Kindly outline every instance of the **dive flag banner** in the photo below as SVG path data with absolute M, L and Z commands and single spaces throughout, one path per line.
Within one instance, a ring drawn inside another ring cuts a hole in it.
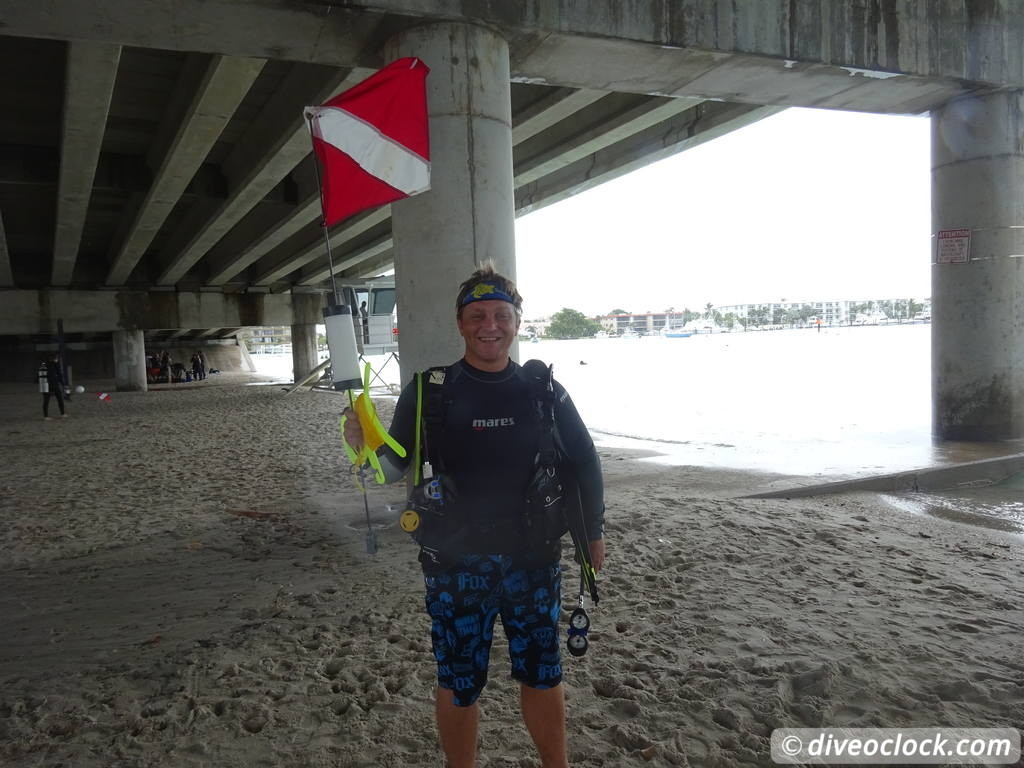
M 314 150 L 322 170 L 321 191 L 324 225 L 328 227 L 360 211 L 414 195 L 430 189 L 429 138 L 425 79 L 430 70 L 419 58 L 407 57 L 396 60 L 357 85 L 317 107 L 307 107 L 304 112 L 311 132 Z

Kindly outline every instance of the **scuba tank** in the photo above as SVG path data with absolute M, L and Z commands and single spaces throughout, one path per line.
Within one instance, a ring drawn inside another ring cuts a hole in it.
M 38 380 L 39 392 L 45 394 L 49 393 L 48 376 L 46 363 L 45 363 L 38 369 Z

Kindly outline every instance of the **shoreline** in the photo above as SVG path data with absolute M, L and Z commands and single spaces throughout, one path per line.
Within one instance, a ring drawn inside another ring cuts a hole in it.
M 5 765 L 144 766 L 439 766 L 432 715 L 433 663 L 415 549 L 385 506 L 404 503 L 402 487 L 371 488 L 369 499 L 381 546 L 375 558 L 365 554 L 362 500 L 343 465 L 336 400 L 246 384 L 239 382 L 147 395 L 117 392 L 109 405 L 76 397 L 67 420 L 41 421 L 36 393 L 3 397 L 0 577 L 8 587 L 0 597 L 0 757 Z M 1024 721 L 1024 643 L 1020 633 L 1019 580 L 1024 557 L 1022 537 L 898 511 L 874 493 L 786 501 L 738 499 L 788 478 L 739 470 L 658 466 L 629 452 L 601 447 L 608 507 L 609 558 L 586 657 L 564 658 L 571 762 L 580 766 L 769 765 L 768 737 L 775 726 L 1017 726 Z M 496 632 L 490 683 L 482 698 L 481 767 L 539 766 L 521 724 L 503 638 Z M 575 605 L 575 573 L 564 578 L 563 609 Z M 385 422 L 394 403 L 377 402 Z

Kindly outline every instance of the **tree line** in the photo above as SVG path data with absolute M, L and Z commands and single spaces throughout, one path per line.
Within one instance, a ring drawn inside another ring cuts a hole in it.
M 780 326 L 793 326 L 806 324 L 810 319 L 818 316 L 819 309 L 809 304 L 784 308 L 764 304 L 749 308 L 746 317 L 737 316 L 734 312 L 721 313 L 709 302 L 702 313 L 685 308 L 680 312 L 671 307 L 665 310 L 664 314 L 679 315 L 683 325 L 702 317 L 720 327 L 732 329 L 738 325 L 744 328 L 769 325 Z M 602 325 L 576 309 L 564 308 L 554 314 L 544 336 L 553 339 L 567 339 L 590 338 L 602 330 Z M 847 322 L 851 325 L 860 317 L 878 312 L 885 314 L 889 318 L 899 321 L 912 319 L 923 310 L 924 304 L 913 299 L 872 301 L 851 305 L 848 312 Z M 629 311 L 617 308 L 610 311 L 608 315 L 631 315 Z M 527 326 L 524 331 L 531 336 L 539 335 L 535 326 Z

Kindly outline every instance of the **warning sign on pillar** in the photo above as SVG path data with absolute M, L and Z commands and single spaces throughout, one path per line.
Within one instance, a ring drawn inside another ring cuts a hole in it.
M 970 229 L 939 230 L 937 241 L 937 256 L 936 263 L 942 264 L 959 263 L 969 262 L 971 233 Z

